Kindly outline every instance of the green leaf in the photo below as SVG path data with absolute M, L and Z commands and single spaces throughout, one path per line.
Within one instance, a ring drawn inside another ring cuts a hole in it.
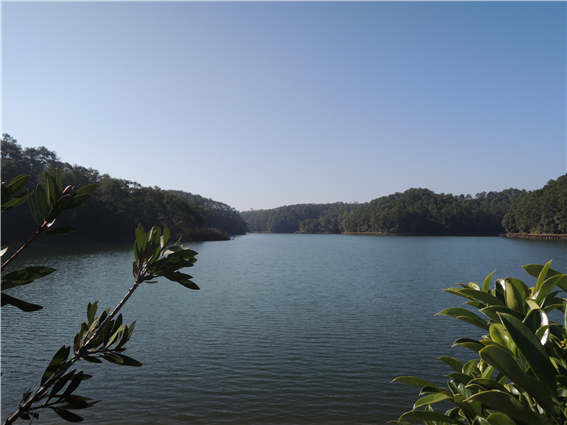
M 41 385 L 43 385 L 55 372 L 59 370 L 62 363 L 69 357 L 70 347 L 64 346 L 59 349 L 46 369 L 41 380 Z
M 493 324 L 490 328 L 490 335 L 493 341 L 506 348 L 515 355 L 517 351 L 516 345 L 509 334 L 504 325 L 498 324 Z
M 455 372 L 447 375 L 444 375 L 455 381 L 466 385 L 472 380 L 473 376 L 463 373 Z
M 82 417 L 76 414 L 71 412 L 68 410 L 61 407 L 52 407 L 50 406 L 60 417 L 69 422 L 79 422 L 84 421 Z
M 89 303 L 87 309 L 87 315 L 89 327 L 93 322 L 98 308 L 98 301 L 97 301 L 92 304 Z
M 550 412 L 554 411 L 554 404 L 550 394 L 543 383 L 538 380 L 533 378 L 524 372 L 524 371 L 518 363 L 508 352 L 503 350 L 497 346 L 489 346 L 480 351 L 480 357 L 485 361 L 518 385 L 535 399 L 540 405 Z
M 75 375 L 72 381 L 64 392 L 62 396 L 66 397 L 72 394 L 78 387 L 82 381 L 83 379 L 83 372 L 81 371 Z
M 125 363 L 124 362 L 121 356 L 118 355 L 113 353 L 107 352 L 102 355 L 103 358 L 112 363 L 122 365 Z
M 20 190 L 26 185 L 29 180 L 31 176 L 29 175 L 23 174 L 14 178 L 6 188 L 2 192 L 3 196 L 11 197 L 15 193 L 16 193 Z
M 547 277 L 547 273 L 549 269 L 552 262 L 552 261 L 547 262 L 540 272 L 539 276 L 538 274 L 538 279 L 535 287 L 536 293 L 539 292 L 540 289 Z
M 25 193 L 20 195 L 20 196 L 7 200 L 3 200 L 2 203 L 2 209 L 1 207 L 2 212 L 15 208 L 22 204 L 28 199 L 29 193 L 27 192 Z
M 540 381 L 544 383 L 550 393 L 555 397 L 556 391 L 556 386 L 555 371 L 547 354 L 536 335 L 524 324 L 513 316 L 505 314 L 501 314 L 500 316 L 503 323 L 519 350 L 523 355 L 532 371 Z
M 559 282 L 565 278 L 565 275 L 560 274 L 551 277 L 543 282 L 540 286 L 540 290 L 536 292 L 535 302 L 540 305 L 551 291 Z
M 484 320 L 474 313 L 466 309 L 457 307 L 445 309 L 435 315 L 442 315 L 456 318 L 462 320 L 486 330 L 489 328 L 487 324 Z
M 36 203 L 41 217 L 46 220 L 49 214 L 49 207 L 45 191 L 42 186 L 38 184 L 35 192 L 36 196 Z
M 454 418 L 436 412 L 421 410 L 414 410 L 404 413 L 399 419 L 399 421 L 405 420 L 410 421 L 435 421 L 448 423 L 460 425 L 463 425 L 463 423 Z
M 122 354 L 119 354 L 115 353 L 115 355 L 121 358 L 123 363 L 121 364 L 128 366 L 130 366 L 139 367 L 143 365 L 142 363 L 132 358 Z
M 79 195 L 76 193 L 72 195 L 71 194 L 69 203 L 66 205 L 65 209 L 67 210 L 75 208 L 81 205 L 89 199 L 91 195 L 87 193 L 88 194 L 79 194 Z
M 78 189 L 75 193 L 75 195 L 79 195 L 90 194 L 98 187 L 98 184 L 91 184 Z
M 520 313 L 521 314 L 525 312 L 524 301 L 525 298 L 522 298 L 515 285 L 512 284 L 507 278 L 505 281 L 505 298 L 507 307 L 511 309 Z
M 491 425 L 517 425 L 517 423 L 511 418 L 509 416 L 502 413 L 491 413 L 487 418 L 488 423 Z
M 65 210 L 71 199 L 71 195 L 65 195 L 55 201 L 48 216 L 47 221 L 52 221 L 56 218 Z
M 460 345 L 470 349 L 477 352 L 481 350 L 481 349 L 485 347 L 479 342 L 476 340 L 469 338 L 459 338 L 453 343 L 453 347 L 456 345 Z
M 39 279 L 48 275 L 55 271 L 55 269 L 48 267 L 35 266 L 31 267 L 20 269 L 2 276 L 1 290 L 3 291 L 10 288 L 22 285 L 31 283 L 35 280 Z
M 452 357 L 442 356 L 437 359 L 442 361 L 452 368 L 457 372 L 462 372 L 463 364 L 462 362 L 457 359 Z
M 8 295 L 2 292 L 1 297 L 1 306 L 12 305 L 20 309 L 20 310 L 28 312 L 35 311 L 42 309 L 43 307 L 35 304 L 29 303 Z
M 507 307 L 501 306 L 489 306 L 491 307 L 486 307 L 479 310 L 482 313 L 488 317 L 492 320 L 498 323 L 500 322 L 500 318 L 498 313 L 506 313 L 512 315 L 520 320 L 523 320 L 525 316 L 522 314 Z
M 59 196 L 58 195 L 56 188 L 56 184 L 55 179 L 46 172 L 44 172 L 44 179 L 46 192 L 48 200 L 51 205 L 55 204 Z M 50 221 L 52 220 L 48 220 L 46 221 Z
M 177 282 L 183 286 L 189 289 L 195 290 L 199 290 L 200 288 L 193 282 L 189 280 L 178 280 Z
M 505 306 L 505 303 L 496 297 L 486 292 L 469 289 L 462 289 L 458 291 L 464 294 L 475 298 L 480 300 L 489 306 L 492 305 Z
M 486 390 L 499 390 L 497 391 L 507 392 L 507 389 L 505 387 L 494 380 L 486 378 L 475 378 L 469 383 L 469 387 L 472 384 L 476 384 L 483 387 Z
M 433 393 L 435 394 L 430 394 L 416 401 L 414 405 L 414 409 L 418 408 L 419 407 L 436 403 L 444 400 L 453 399 L 453 397 L 444 393 Z
M 510 394 L 494 390 L 477 393 L 464 401 L 477 401 L 487 406 L 492 409 L 502 412 L 510 417 L 531 425 L 543 425 L 547 423 L 547 419 L 544 415 L 534 412 Z
M 52 235 L 64 235 L 69 234 L 75 231 L 76 230 L 72 227 L 68 226 L 58 227 L 60 228 L 49 229 L 45 230 L 45 233 Z

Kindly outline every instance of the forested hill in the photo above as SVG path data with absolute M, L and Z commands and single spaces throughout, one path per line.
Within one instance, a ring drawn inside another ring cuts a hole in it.
M 427 189 L 418 188 L 378 198 L 366 204 L 303 204 L 280 207 L 275 209 L 241 212 L 242 217 L 247 221 L 250 231 L 286 233 L 321 233 L 370 232 L 396 234 L 463 235 L 496 235 L 506 231 L 502 224 L 503 218 L 515 200 L 526 194 L 526 190 L 510 189 L 499 192 L 478 193 L 474 198 L 468 195 L 437 194 Z
M 517 199 L 508 211 L 503 220 L 503 224 L 509 233 L 527 233 L 560 234 L 567 234 L 567 174 L 559 177 L 557 180 L 551 180 L 541 189 L 529 192 Z
M 181 237 L 185 240 L 229 240 L 229 235 L 244 234 L 246 230 L 245 222 L 234 209 L 225 204 L 185 192 L 164 190 L 157 187 L 143 187 L 136 182 L 113 178 L 94 169 L 62 162 L 56 153 L 44 147 L 23 149 L 10 135 L 4 134 L 1 143 L 1 173 L 3 182 L 9 182 L 19 174 L 30 174 L 29 189 L 34 189 L 38 182 L 43 183 L 43 171 L 53 172 L 57 167 L 61 169 L 63 184 L 75 186 L 75 190 L 86 185 L 97 183 L 98 187 L 87 202 L 79 208 L 67 211 L 58 219 L 58 224 L 77 228 L 75 232 L 63 237 L 47 236 L 43 240 L 86 241 L 115 242 L 121 241 L 130 242 L 134 240 L 134 231 L 140 222 L 148 230 L 154 225 L 170 227 L 172 237 Z M 19 241 L 27 240 L 36 231 L 29 209 L 25 204 L 2 214 L 2 242 Z
M 339 202 L 330 204 L 299 204 L 288 206 L 283 206 L 275 209 L 265 210 L 256 210 L 241 212 L 240 213 L 248 225 L 249 231 L 256 232 L 293 233 L 295 232 L 308 233 L 340 233 L 344 231 L 343 222 L 349 214 L 363 206 L 363 204 L 351 204 Z
M 398 234 L 459 235 L 495 235 L 506 232 L 501 222 L 509 208 L 525 191 L 516 189 L 509 189 L 499 192 L 484 192 L 476 194 L 474 198 L 468 195 L 437 194 L 427 189 L 413 188 L 401 193 L 397 193 L 375 199 L 369 203 L 362 209 L 355 212 L 345 219 L 344 224 L 346 232 L 374 232 Z

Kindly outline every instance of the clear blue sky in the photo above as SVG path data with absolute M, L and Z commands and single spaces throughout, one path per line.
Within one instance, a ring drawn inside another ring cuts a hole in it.
M 149 186 L 188 191 L 229 204 L 239 210 L 270 208 L 297 203 L 362 202 L 417 186 L 455 195 L 517 187 L 533 191 L 566 172 L 566 2 L 513 2 L 327 2 L 247 3 L 157 2 L 34 3 L 2 1 L 2 132 L 9 133 L 24 147 L 46 146 L 66 161 Z

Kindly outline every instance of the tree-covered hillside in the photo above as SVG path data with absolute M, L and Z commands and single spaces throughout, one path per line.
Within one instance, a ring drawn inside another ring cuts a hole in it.
M 524 192 L 517 189 L 508 189 L 500 192 L 478 193 L 474 198 L 468 195 L 437 194 L 427 189 L 413 188 L 401 193 L 397 193 L 372 200 L 362 209 L 355 212 L 347 217 L 344 223 L 345 231 L 350 232 L 378 232 L 398 234 L 471 235 L 496 235 L 506 231 L 501 223 L 506 212 L 513 202 Z
M 275 209 L 265 210 L 253 210 L 240 213 L 243 218 L 246 222 L 250 231 L 257 232 L 292 233 L 296 232 L 309 233 L 340 233 L 344 231 L 343 222 L 350 212 L 362 207 L 360 204 L 350 204 L 340 202 L 331 204 L 299 204 L 288 206 L 283 206 Z
M 397 193 L 375 199 L 365 204 L 347 204 L 343 203 L 325 204 L 302 204 L 280 207 L 276 209 L 241 212 L 242 217 L 246 220 L 250 231 L 284 233 L 319 233 L 365 232 L 397 234 L 463 235 L 496 235 L 506 231 L 502 224 L 503 217 L 516 199 L 527 191 L 515 189 L 509 189 L 499 192 L 484 192 L 476 194 L 474 198 L 468 195 L 437 194 L 427 189 L 410 189 L 402 193 Z
M 550 180 L 543 188 L 524 194 L 516 200 L 504 217 L 503 223 L 509 233 L 533 233 L 556 234 L 567 234 L 567 174 L 559 177 L 557 180 Z
M 23 149 L 14 138 L 4 133 L 1 143 L 2 165 L 1 173 L 3 182 L 9 182 L 19 174 L 31 174 L 28 189 L 33 190 L 38 182 L 42 180 L 44 171 L 54 172 L 57 167 L 61 170 L 63 183 L 79 187 L 94 183 L 99 184 L 88 203 L 75 210 L 66 211 L 58 220 L 58 224 L 75 227 L 77 231 L 67 236 L 65 241 L 132 241 L 133 231 L 140 223 L 147 228 L 168 225 L 174 238 L 180 236 L 185 240 L 226 240 L 229 234 L 244 234 L 246 229 L 244 221 L 232 208 L 225 204 L 179 191 L 169 191 L 154 187 L 143 187 L 138 183 L 126 180 L 113 178 L 106 174 L 101 175 L 97 170 L 62 162 L 56 153 L 44 147 Z M 20 209 L 6 212 L 2 224 L 2 242 L 25 240 L 36 231 L 31 216 Z

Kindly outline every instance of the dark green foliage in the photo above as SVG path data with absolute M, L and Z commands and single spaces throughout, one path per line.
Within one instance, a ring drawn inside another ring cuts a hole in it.
M 2 140 L 2 180 L 7 182 L 24 172 L 28 174 L 21 196 L 18 200 L 14 199 L 12 206 L 6 205 L 7 209 L 25 201 L 27 197 L 26 188 L 34 191 L 35 200 L 39 201 L 38 210 L 34 209 L 31 214 L 39 213 L 34 219 L 41 219 L 46 212 L 44 209 L 48 195 L 47 190 L 52 181 L 44 181 L 43 172 L 54 175 L 56 167 L 60 169 L 62 180 L 73 187 L 82 187 L 94 183 L 98 185 L 96 192 L 92 193 L 88 208 L 83 208 L 79 211 L 66 211 L 71 207 L 78 206 L 78 202 L 85 200 L 88 196 L 77 197 L 68 205 L 57 206 L 64 210 L 57 222 L 62 228 L 45 231 L 49 234 L 66 234 L 73 228 L 79 229 L 67 238 L 68 242 L 83 241 L 119 242 L 131 240 L 131 229 L 136 227 L 139 223 L 149 228 L 153 225 L 168 226 L 176 238 L 180 236 L 185 240 L 227 240 L 229 234 L 244 234 L 246 230 L 245 222 L 234 209 L 225 204 L 179 191 L 166 191 L 156 187 L 143 187 L 135 182 L 113 178 L 106 174 L 100 175 L 98 171 L 93 169 L 61 162 L 55 152 L 50 151 L 44 147 L 22 149 L 15 139 L 4 133 Z M 2 222 L 2 239 L 6 242 L 23 242 L 27 236 L 35 230 L 35 226 L 26 216 L 15 211 L 8 211 Z M 38 189 L 36 184 L 41 184 L 42 188 Z
M 289 206 L 285 206 L 269 210 L 264 210 L 248 211 L 240 213 L 246 222 L 250 231 L 255 232 L 294 233 L 330 233 L 337 234 L 344 231 L 343 222 L 349 213 L 361 208 L 364 205 L 338 202 L 331 204 L 298 204 Z
M 559 177 L 557 180 L 551 180 L 541 189 L 522 194 L 511 207 L 504 217 L 503 224 L 507 232 L 514 233 L 533 233 L 556 234 L 567 234 L 567 174 Z
M 167 190 L 167 193 L 172 194 L 186 201 L 190 204 L 201 208 L 204 213 L 204 219 L 206 227 L 232 235 L 240 235 L 245 234 L 247 229 L 245 220 L 241 216 L 235 209 L 226 204 L 183 191 L 175 190 Z
M 566 424 L 567 415 L 567 357 L 565 319 L 567 300 L 557 297 L 558 291 L 550 292 L 557 288 L 567 293 L 567 276 L 551 269 L 549 261 L 545 266 L 533 264 L 524 267 L 527 273 L 538 280 L 533 287 L 529 287 L 517 278 L 496 279 L 494 289 L 490 289 L 492 274 L 488 276 L 482 286 L 475 283 L 447 289 L 449 293 L 468 299 L 467 304 L 476 307 L 486 319 L 465 308 L 449 308 L 438 314 L 456 318 L 487 331 L 481 340 L 460 337 L 453 345 L 461 345 L 478 353 L 478 358 L 465 363 L 450 357 L 439 358 L 456 372 L 448 374 L 447 388 L 441 388 L 425 380 L 414 377 L 399 377 L 396 381 L 421 388 L 422 397 L 414 405 L 413 410 L 402 415 L 397 423 L 406 424 L 410 421 L 419 421 L 428 424 L 499 425 Z M 443 413 L 433 411 L 432 405 L 442 401 L 451 402 L 456 406 Z M 563 313 L 562 324 L 551 321 L 549 314 L 556 309 Z
M 514 201 L 525 192 L 517 189 L 509 189 L 499 192 L 479 193 L 473 198 L 469 195 L 437 194 L 427 189 L 410 189 L 402 193 L 397 193 L 372 200 L 365 204 L 347 204 L 343 203 L 325 204 L 300 204 L 280 207 L 275 209 L 241 212 L 242 217 L 246 220 L 250 231 L 257 232 L 292 233 L 330 233 L 334 234 L 346 232 L 368 233 L 435 235 L 497 235 L 506 231 L 501 223 L 504 216 Z
M 469 195 L 437 194 L 427 189 L 410 189 L 402 193 L 397 193 L 375 199 L 362 208 L 349 215 L 344 222 L 344 227 L 347 232 L 371 232 L 397 234 L 467 235 L 496 235 L 505 231 L 501 224 L 505 213 L 514 200 L 523 192 L 516 189 L 510 189 L 500 192 L 479 193 L 473 198 Z

